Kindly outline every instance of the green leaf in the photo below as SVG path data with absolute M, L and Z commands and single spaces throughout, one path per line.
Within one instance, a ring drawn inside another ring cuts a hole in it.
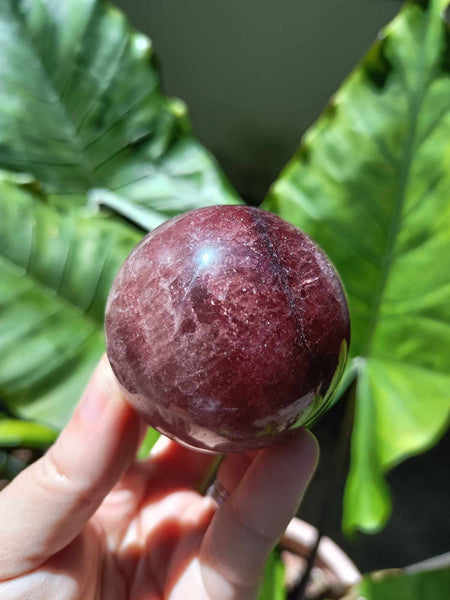
M 276 549 L 271 552 L 265 568 L 265 572 L 263 584 L 258 600 L 285 600 L 287 595 L 284 580 L 285 569 L 278 550 Z
M 366 600 L 447 600 L 450 587 L 450 569 L 441 569 L 433 571 L 426 571 L 412 574 L 385 572 L 376 573 L 371 575 L 365 576 L 355 591 L 354 597 Z
M 140 207 L 137 224 L 145 228 L 147 209 L 151 215 L 158 214 L 160 221 L 184 211 L 208 205 L 236 202 L 236 195 L 226 181 L 214 159 L 192 136 L 184 104 L 178 100 L 168 99 L 162 94 L 151 41 L 133 30 L 121 12 L 102 0 L 3 0 L 0 4 L 0 46 L 3 50 L 0 65 L 0 168 L 32 174 L 42 182 L 45 190 L 54 202 L 85 204 L 87 191 L 98 188 L 110 191 L 117 197 L 114 210 L 128 218 L 137 217 L 132 205 Z
M 156 442 L 160 436 L 159 432 L 151 427 L 149 427 L 147 431 L 144 439 L 139 449 L 138 454 L 138 459 L 145 459 L 149 454 Z
M 35 190 L 37 184 L 30 177 L 19 175 L 15 177 L 0 174 L 0 395 L 2 402 L 13 415 L 26 419 L 38 420 L 58 429 L 66 423 L 96 363 L 104 350 L 103 316 L 107 295 L 114 276 L 127 254 L 141 238 L 142 233 L 105 216 L 93 215 L 87 210 L 73 209 L 61 213 L 45 203 L 46 197 Z
M 383 477 L 387 471 L 406 457 L 431 447 L 447 427 L 450 405 L 450 270 L 447 265 L 450 251 L 450 31 L 442 16 L 447 1 L 431 0 L 427 2 L 408 2 L 397 18 L 383 32 L 366 57 L 344 83 L 316 124 L 307 133 L 298 151 L 271 190 L 264 206 L 306 230 L 332 258 L 345 284 L 350 305 L 352 336 L 350 368 L 356 376 L 356 411 L 352 445 L 351 467 L 345 495 L 344 526 L 348 533 L 357 527 L 368 532 L 381 528 L 390 513 L 389 492 Z
M 20 447 L 44 449 L 51 445 L 55 440 L 57 436 L 57 432 L 53 429 L 41 424 L 22 420 L 5 418 L 0 418 L 0 448 L 11 447 Z

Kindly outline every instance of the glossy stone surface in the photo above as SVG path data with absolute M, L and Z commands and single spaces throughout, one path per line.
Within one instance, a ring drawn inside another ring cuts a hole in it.
M 310 421 L 330 398 L 344 366 L 350 334 L 348 310 L 341 283 L 328 258 L 303 232 L 267 211 L 243 206 L 220 206 L 190 211 L 167 222 L 145 237 L 125 261 L 111 289 L 106 312 L 107 352 L 114 372 L 129 400 L 151 426 L 179 442 L 206 450 L 225 452 L 243 451 L 266 446 L 287 435 L 292 429 Z

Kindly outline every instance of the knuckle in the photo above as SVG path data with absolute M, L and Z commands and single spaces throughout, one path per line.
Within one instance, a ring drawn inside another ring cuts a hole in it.
M 234 497 L 232 496 L 230 500 L 229 506 L 231 514 L 236 523 L 237 527 L 247 533 L 248 535 L 257 540 L 262 544 L 272 547 L 274 543 L 273 537 L 249 519 L 244 516 L 233 501 Z
M 80 507 L 89 506 L 95 501 L 95 497 L 83 478 L 74 474 L 70 474 L 55 446 L 52 446 L 48 451 L 36 464 L 37 468 L 36 478 L 36 482 L 45 494 L 59 497 L 62 499 L 68 497 Z

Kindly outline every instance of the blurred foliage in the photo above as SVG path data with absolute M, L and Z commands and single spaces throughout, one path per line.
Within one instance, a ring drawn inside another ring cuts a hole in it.
M 0 447 L 5 448 L 9 447 L 14 448 L 22 447 L 29 448 L 36 448 L 41 449 L 50 446 L 55 440 L 57 435 L 57 431 L 39 423 L 30 422 L 20 419 L 12 419 L 0 414 Z
M 142 442 L 138 452 L 138 458 L 143 459 L 147 457 L 158 439 L 159 433 L 153 428 L 149 427 L 144 438 L 143 442 Z
M 265 575 L 263 585 L 258 600 L 286 600 L 286 593 L 284 584 L 285 568 L 279 552 L 276 548 L 270 555 L 265 568 Z
M 315 125 L 306 133 L 299 150 L 270 191 L 264 206 L 305 230 L 325 249 L 340 273 L 348 295 L 352 324 L 351 358 L 346 383 L 356 382 L 356 410 L 352 444 L 351 465 L 344 501 L 344 528 L 348 533 L 358 528 L 370 533 L 384 526 L 390 511 L 389 492 L 384 479 L 385 473 L 406 457 L 429 448 L 440 437 L 448 424 L 450 404 L 450 272 L 448 265 L 450 253 L 450 30 L 442 15 L 447 2 L 443 0 L 409 1 L 396 19 L 381 34 L 378 41 L 338 91 Z
M 7 481 L 12 479 L 26 467 L 27 463 L 19 458 L 8 452 L 0 450 L 0 491 L 2 488 L 3 481 Z
M 450 584 L 450 569 L 443 569 L 413 573 L 406 573 L 399 571 L 383 571 L 364 576 L 363 579 L 349 595 L 345 596 L 345 600 L 447 600 L 449 596 Z

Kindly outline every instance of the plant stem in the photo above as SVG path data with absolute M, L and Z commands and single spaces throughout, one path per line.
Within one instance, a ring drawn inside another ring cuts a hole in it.
M 205 475 L 203 479 L 198 488 L 199 494 L 200 492 L 203 496 L 215 480 L 221 463 L 226 456 L 223 454 L 219 454 L 212 463 L 208 471 Z

